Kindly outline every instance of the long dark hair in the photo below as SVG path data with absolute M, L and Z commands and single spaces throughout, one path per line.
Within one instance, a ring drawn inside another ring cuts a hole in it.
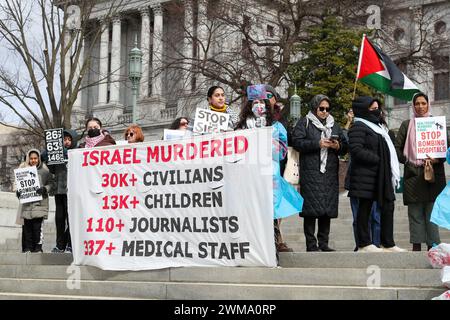
M 181 120 L 184 119 L 189 123 L 189 119 L 186 117 L 180 117 L 176 119 L 171 123 L 171 124 L 169 128 L 170 129 L 174 130 L 178 130 L 180 126 Z
M 88 118 L 85 123 L 85 128 L 87 128 L 89 122 L 94 121 L 98 123 L 101 128 L 102 128 L 102 124 L 100 120 L 99 119 L 95 117 L 90 117 L 92 118 Z
M 214 94 L 215 90 L 220 89 L 222 89 L 224 92 L 224 89 L 222 87 L 218 86 L 213 86 L 209 88 L 207 94 L 207 98 L 212 98 L 213 94 Z
M 254 116 L 252 110 L 252 108 L 253 100 L 249 100 L 246 104 L 242 109 L 239 116 L 239 120 L 236 126 L 235 125 L 235 129 L 245 129 L 246 127 L 246 122 L 247 118 L 252 117 Z M 263 100 L 266 106 L 266 122 L 267 126 L 271 126 L 273 123 L 273 111 L 270 105 L 270 104 L 269 100 L 265 99 L 266 100 Z

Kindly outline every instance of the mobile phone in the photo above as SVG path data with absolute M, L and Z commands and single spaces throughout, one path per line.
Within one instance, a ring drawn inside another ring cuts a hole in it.
M 334 141 L 334 140 L 338 141 L 339 140 L 339 136 L 337 135 L 331 135 L 330 140 Z

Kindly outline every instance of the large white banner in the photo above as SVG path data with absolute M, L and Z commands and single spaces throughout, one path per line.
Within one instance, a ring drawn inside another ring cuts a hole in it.
M 68 181 L 69 220 L 75 264 L 95 266 L 107 270 L 139 270 L 186 266 L 276 266 L 273 224 L 273 188 L 272 175 L 271 128 L 264 128 L 193 137 L 182 140 L 159 141 L 88 149 L 69 150 Z

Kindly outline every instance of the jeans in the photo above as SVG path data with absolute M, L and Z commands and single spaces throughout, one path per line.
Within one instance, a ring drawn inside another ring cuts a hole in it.
M 381 232 L 380 221 L 380 212 L 381 210 L 378 204 L 375 201 L 372 206 L 370 215 L 369 220 L 369 230 L 372 242 L 375 246 L 380 247 L 380 236 Z M 353 218 L 353 230 L 356 247 L 358 247 L 357 222 L 357 216 L 359 204 L 359 198 L 354 197 L 350 197 L 350 201 Z

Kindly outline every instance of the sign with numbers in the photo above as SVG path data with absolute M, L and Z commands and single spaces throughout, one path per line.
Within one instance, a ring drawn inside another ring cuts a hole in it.
M 45 142 L 48 158 L 47 164 L 49 165 L 60 164 L 65 163 L 64 158 L 64 149 L 63 132 L 63 128 L 57 129 L 51 129 L 45 130 Z
M 213 135 L 204 135 L 181 140 L 155 141 L 118 146 L 69 150 L 68 181 L 69 224 L 75 265 L 93 265 L 105 270 L 141 270 L 188 266 L 276 266 L 273 226 L 273 194 L 272 127 L 253 130 L 243 130 Z
M 37 194 L 36 190 L 40 188 L 40 185 L 37 170 L 35 166 L 31 166 L 33 167 L 28 167 L 16 169 L 14 171 L 15 180 L 17 189 L 20 193 L 19 200 L 21 204 L 43 200 L 42 196 Z

